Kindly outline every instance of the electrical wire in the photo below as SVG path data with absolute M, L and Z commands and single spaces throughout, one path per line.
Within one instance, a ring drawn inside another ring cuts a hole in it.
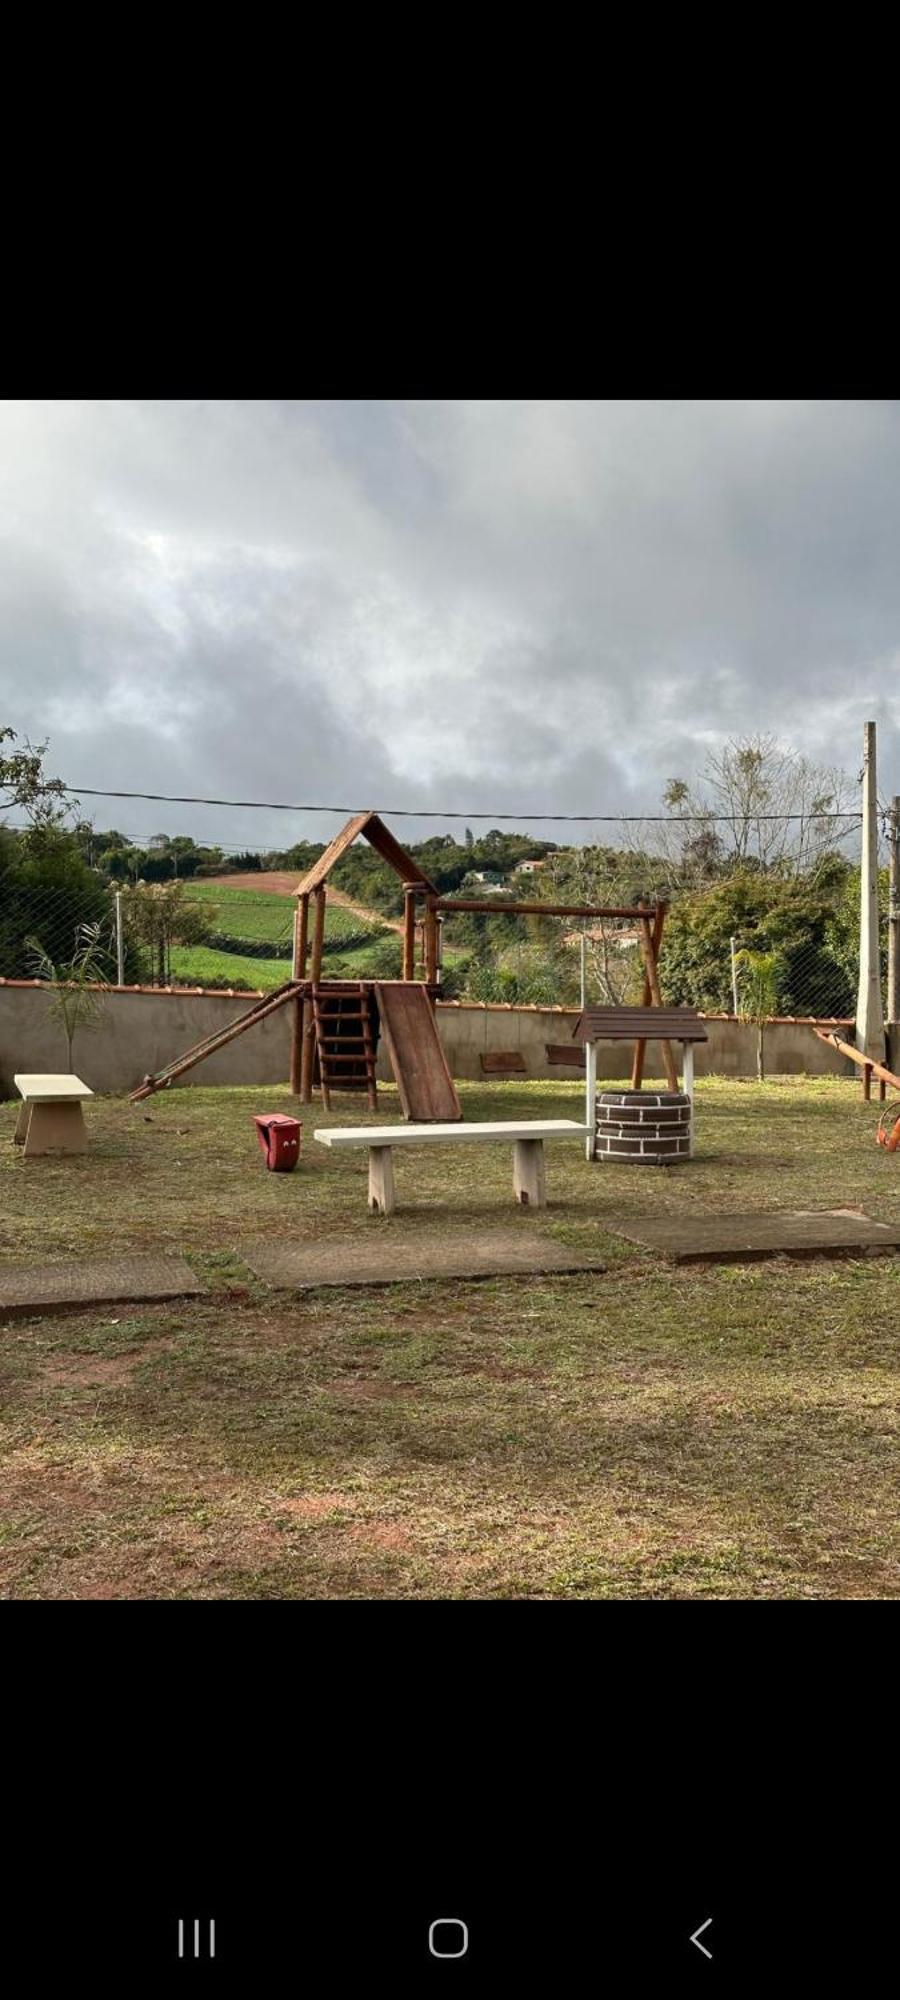
M 522 811 L 516 813 L 385 807 L 362 808 L 355 806 L 211 798 L 188 795 L 168 795 L 73 786 L 65 786 L 65 790 L 72 798 L 81 796 L 286 812 L 294 813 L 327 813 L 355 817 L 363 810 L 375 812 L 384 817 L 469 821 L 567 823 L 592 824 L 669 824 L 673 825 L 723 823 L 734 824 L 759 824 L 816 821 L 855 821 L 863 816 L 857 811 L 818 813 L 705 813 L 692 815 L 543 813 Z

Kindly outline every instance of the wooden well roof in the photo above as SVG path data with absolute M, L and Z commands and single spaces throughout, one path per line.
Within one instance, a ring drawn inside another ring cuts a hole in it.
M 695 1009 L 683 1007 L 629 1006 L 596 1006 L 587 1006 L 574 1025 L 572 1031 L 573 1038 L 581 1042 L 600 1040 L 673 1040 L 699 1042 L 708 1040 L 706 1025 Z
M 297 896 L 307 894 L 325 881 L 337 861 L 359 835 L 363 835 L 406 885 L 415 885 L 430 894 L 438 895 L 438 891 L 407 852 L 401 847 L 377 813 L 366 810 L 350 819 L 299 883 L 295 892 Z

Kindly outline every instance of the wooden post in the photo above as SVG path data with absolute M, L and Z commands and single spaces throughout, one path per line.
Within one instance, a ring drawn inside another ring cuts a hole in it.
M 692 1044 L 686 1041 L 682 1044 L 683 1058 L 683 1081 L 684 1093 L 688 1097 L 690 1106 L 689 1143 L 689 1156 L 693 1156 L 694 1144 L 694 1052 Z
M 308 934 L 309 894 L 300 897 L 295 915 L 294 931 L 293 974 L 294 980 L 303 980 L 305 976 Z
M 632 1089 L 641 1089 L 646 1048 L 646 1041 L 639 1040 L 635 1045 L 631 1084 Z M 667 904 L 662 902 L 657 905 L 653 928 L 653 944 L 654 958 L 658 962 Z M 646 966 L 642 996 L 642 1004 L 649 1007 L 652 1003 L 652 990 Z M 639 937 L 643 934 L 641 930 Z
M 302 1074 L 304 1074 L 304 1002 L 295 999 L 290 1018 L 290 1091 L 296 1099 L 302 1091 Z
M 369 1174 L 368 1207 L 371 1212 L 390 1214 L 395 1210 L 395 1188 L 393 1170 L 392 1150 L 390 1146 L 374 1146 L 369 1149 Z
M 424 937 L 425 951 L 425 981 L 430 985 L 436 982 L 437 936 L 437 916 L 433 898 L 428 898 L 426 904 Z
M 313 1098 L 314 1043 L 314 1023 L 312 1007 L 308 1000 L 302 1001 L 301 1057 L 300 1096 L 303 1103 L 311 1103 Z
M 856 1042 L 864 1056 L 881 1063 L 885 1056 L 885 1035 L 880 976 L 879 938 L 876 759 L 876 724 L 868 721 L 864 726 L 863 805 L 860 904 L 860 942 L 859 977 L 856 1016 Z M 864 1095 L 869 1098 L 871 1085 L 871 1072 L 864 1072 Z
M 312 1102 L 315 1046 L 315 1024 L 311 1002 L 307 999 L 303 1004 L 303 1021 L 301 1055 L 301 1100 L 306 1103 Z M 311 982 L 320 980 L 324 938 L 326 892 L 324 885 L 319 885 L 312 893 L 315 899 L 310 972 Z
M 415 977 L 416 890 L 412 885 L 404 885 L 404 921 L 402 978 L 406 981 L 412 981 Z
M 304 1016 L 302 999 L 298 998 L 294 1004 L 292 1019 L 290 1090 L 295 1095 L 302 1095 L 302 1059 Z M 294 928 L 293 976 L 296 981 L 304 979 L 307 950 L 308 910 L 309 894 L 301 896 L 295 911 Z
M 318 983 L 321 979 L 325 924 L 326 891 L 324 885 L 320 884 L 313 892 L 315 900 L 314 923 L 311 956 L 310 976 L 313 983 Z
M 662 1002 L 654 946 L 656 922 L 651 922 L 649 912 L 641 920 L 638 927 L 639 941 L 645 965 L 645 989 L 649 984 L 652 1004 L 660 1008 Z M 675 1062 L 670 1042 L 664 1040 L 661 1044 L 668 1087 L 673 1092 L 678 1091 L 678 1080 Z M 634 1062 L 637 1069 L 637 1049 Z
M 900 1022 L 900 796 L 895 796 L 892 801 L 889 832 L 889 904 L 888 927 L 887 1003 L 888 1021 L 895 1030 Z M 892 1050 L 888 1061 L 900 1063 L 900 1050 Z

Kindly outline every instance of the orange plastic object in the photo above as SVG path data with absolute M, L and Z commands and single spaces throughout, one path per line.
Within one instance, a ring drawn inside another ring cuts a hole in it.
M 292 1171 L 297 1165 L 302 1127 L 301 1121 L 284 1114 L 254 1115 L 258 1139 L 269 1171 L 282 1172 Z
M 900 1146 L 900 1117 L 898 1117 L 890 1133 L 885 1129 L 883 1120 L 886 1114 L 882 1114 L 877 1133 L 877 1143 L 892 1153 L 897 1151 Z

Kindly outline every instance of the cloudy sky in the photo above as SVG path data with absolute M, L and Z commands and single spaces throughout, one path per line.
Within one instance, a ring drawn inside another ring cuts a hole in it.
M 75 786 L 334 804 L 508 813 L 654 811 L 667 777 L 696 774 L 707 748 L 734 734 L 764 729 L 819 760 L 858 770 L 863 720 L 879 721 L 880 794 L 900 792 L 900 403 L 266 402 L 11 402 L 0 405 L 0 722 L 52 745 L 47 766 Z M 332 835 L 339 819 L 84 800 L 95 821 L 140 838 L 164 829 L 253 847 Z M 410 839 L 434 828 L 424 820 L 405 825 Z

